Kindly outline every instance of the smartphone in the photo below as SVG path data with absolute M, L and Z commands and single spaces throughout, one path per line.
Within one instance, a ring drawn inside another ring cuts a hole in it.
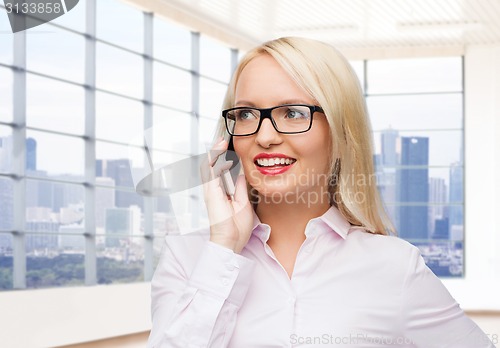
M 233 147 L 232 137 L 229 133 L 225 132 L 224 139 L 229 142 L 228 149 L 224 154 L 220 155 L 217 161 L 227 161 L 232 160 L 233 164 L 231 169 L 235 168 L 239 161 L 239 160 L 234 151 L 234 145 Z M 230 170 L 224 170 L 221 174 L 221 178 L 223 185 L 226 194 L 230 196 L 231 200 L 234 200 L 235 188 L 235 184 Z

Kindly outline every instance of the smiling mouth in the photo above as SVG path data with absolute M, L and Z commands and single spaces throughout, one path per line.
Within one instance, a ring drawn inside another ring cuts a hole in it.
M 254 163 L 259 167 L 283 167 L 288 166 L 296 162 L 296 159 L 288 158 L 258 158 Z

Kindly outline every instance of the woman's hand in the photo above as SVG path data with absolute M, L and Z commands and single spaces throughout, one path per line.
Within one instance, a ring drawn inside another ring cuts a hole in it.
M 239 254 L 249 240 L 252 231 L 253 213 L 251 205 L 248 198 L 245 176 L 240 174 L 235 184 L 235 188 L 234 201 L 225 192 L 220 176 L 222 171 L 227 170 L 231 167 L 232 161 L 227 162 L 222 164 L 216 163 L 218 157 L 227 151 L 228 142 L 222 139 L 216 143 L 208 153 L 208 158 L 202 164 L 200 169 L 203 183 L 204 195 L 205 203 L 207 207 L 210 224 L 210 240 L 213 242 L 228 248 Z

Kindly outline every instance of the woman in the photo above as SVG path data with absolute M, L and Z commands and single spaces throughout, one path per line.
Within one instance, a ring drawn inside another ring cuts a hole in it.
M 243 347 L 340 346 L 363 347 L 494 347 L 482 331 L 465 315 L 441 283 L 426 266 L 416 247 L 389 234 L 393 231 L 380 202 L 373 173 L 371 134 L 365 104 L 357 78 L 347 62 L 335 49 L 321 42 L 297 38 L 282 38 L 264 44 L 247 53 L 240 63 L 228 88 L 219 133 L 229 132 L 244 173 L 237 178 L 234 200 L 226 194 L 218 177 L 220 169 L 214 170 L 217 157 L 227 151 L 228 143 L 220 137 L 212 149 L 210 159 L 203 168 L 205 201 L 211 226 L 208 231 L 182 236 L 167 236 L 164 250 L 152 283 L 153 326 L 148 347 Z

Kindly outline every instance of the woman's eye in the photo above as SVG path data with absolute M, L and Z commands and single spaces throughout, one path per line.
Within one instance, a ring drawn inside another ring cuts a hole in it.
M 293 119 L 300 119 L 307 118 L 307 115 L 304 113 L 297 110 L 289 110 L 286 115 L 286 118 Z
M 242 120 L 248 120 L 255 119 L 256 117 L 255 113 L 251 110 L 241 110 L 239 113 L 238 118 Z

